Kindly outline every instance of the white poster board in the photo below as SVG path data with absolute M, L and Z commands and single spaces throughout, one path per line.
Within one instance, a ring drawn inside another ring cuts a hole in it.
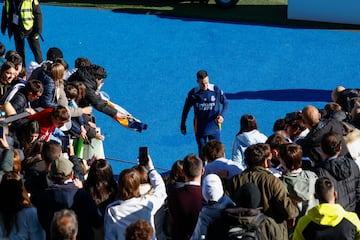
M 316 21 L 337 23 L 354 24 L 360 24 L 360 0 L 288 0 L 288 19 L 290 19 Z

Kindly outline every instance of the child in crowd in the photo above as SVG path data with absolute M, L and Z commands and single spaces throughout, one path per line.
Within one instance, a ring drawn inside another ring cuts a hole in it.
M 282 175 L 282 179 L 286 186 L 288 191 L 289 196 L 293 202 L 297 205 L 300 211 L 298 217 L 302 216 L 310 209 L 318 204 L 318 201 L 314 198 L 315 188 L 315 183 L 318 177 L 315 173 L 309 170 L 302 170 L 302 151 L 301 146 L 293 143 L 288 143 L 280 146 L 280 161 L 282 165 L 285 170 L 284 174 Z

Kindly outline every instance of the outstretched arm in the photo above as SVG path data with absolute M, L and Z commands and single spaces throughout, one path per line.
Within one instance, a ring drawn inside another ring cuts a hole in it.
M 101 96 L 91 89 L 88 89 L 87 92 L 86 97 L 92 106 L 97 110 L 113 118 L 116 117 L 117 113 L 117 110 L 114 108 L 108 105 L 105 100 L 101 98 Z

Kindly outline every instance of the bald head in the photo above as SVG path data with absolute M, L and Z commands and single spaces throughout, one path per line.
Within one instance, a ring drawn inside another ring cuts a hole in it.
M 302 109 L 302 117 L 307 128 L 311 129 L 318 124 L 321 118 L 321 115 L 318 109 L 310 104 Z
M 333 102 L 337 102 L 338 97 L 340 92 L 344 91 L 345 89 L 345 87 L 341 86 L 337 86 L 332 92 L 332 96 L 331 94 L 332 100 Z
M 352 121 L 358 123 L 360 123 L 360 107 L 354 107 L 352 110 Z

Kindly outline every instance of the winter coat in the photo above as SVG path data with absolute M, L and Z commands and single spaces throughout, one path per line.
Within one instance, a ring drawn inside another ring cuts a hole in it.
M 58 104 L 54 102 L 55 84 L 53 80 L 46 72 L 41 66 L 33 71 L 30 77 L 30 81 L 32 79 L 36 79 L 40 81 L 43 85 L 43 92 L 39 99 L 38 99 L 31 103 L 31 106 L 34 108 L 40 107 L 45 108 L 52 108 L 58 105 Z
M 358 167 L 354 160 L 341 156 L 343 157 L 330 158 L 327 160 L 321 162 L 319 168 L 316 169 L 318 176 L 326 176 L 333 182 L 335 190 L 337 191 L 337 197 L 336 202 L 343 206 L 346 211 L 350 211 L 359 213 L 360 201 L 360 172 Z
M 268 216 L 273 218 L 279 225 L 282 229 L 283 237 L 280 239 L 284 239 L 288 238 L 287 224 L 286 221 L 297 217 L 299 213 L 298 208 L 293 204 L 291 200 L 288 196 L 285 186 L 281 180 L 275 176 L 265 168 L 257 166 L 252 168 L 248 168 L 240 174 L 233 177 L 229 184 L 228 190 L 232 198 L 236 192 L 243 184 L 248 183 L 253 183 L 258 186 L 262 196 L 262 198 L 259 206 L 263 208 L 263 212 Z
M 303 152 L 303 156 L 309 158 L 313 161 L 316 167 L 322 160 L 322 152 L 320 144 L 322 138 L 325 134 L 329 132 L 333 132 L 343 135 L 343 127 L 342 123 L 338 121 L 333 119 L 327 120 L 321 120 L 314 129 L 311 130 L 301 143 L 302 148 Z M 346 146 L 345 141 L 342 141 L 342 145 L 341 156 L 350 155 Z
M 233 226 L 246 225 L 253 222 L 256 217 L 260 214 L 262 214 L 259 209 L 235 208 L 237 209 L 231 209 L 232 211 L 231 213 L 226 210 L 223 212 L 222 217 L 213 222 L 209 227 L 208 234 L 206 239 L 213 240 L 226 239 L 229 228 Z M 284 239 L 281 230 L 279 226 L 272 218 L 265 216 L 265 218 L 260 222 L 259 227 L 261 234 L 261 240 L 277 240 Z
M 197 223 L 191 239 L 201 239 L 202 235 L 206 236 L 208 228 L 209 225 L 217 219 L 219 219 L 221 216 L 222 211 L 226 208 L 234 207 L 235 206 L 234 202 L 227 196 L 225 195 L 221 198 L 220 198 L 218 202 L 212 205 L 208 205 L 203 207 L 199 215 Z
M 311 240 L 318 239 L 348 239 L 346 240 L 355 239 L 360 239 L 360 221 L 356 213 L 350 212 L 345 211 L 340 204 L 335 204 L 323 203 L 311 209 L 308 214 L 300 218 L 295 228 L 294 234 L 292 240 L 303 240 L 307 239 Z

